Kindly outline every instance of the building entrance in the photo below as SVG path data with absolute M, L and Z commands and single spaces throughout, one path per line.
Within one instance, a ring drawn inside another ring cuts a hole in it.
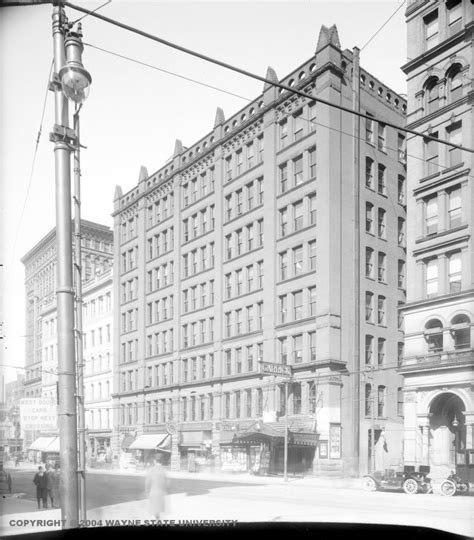
M 454 470 L 456 463 L 460 463 L 466 447 L 465 405 L 457 395 L 447 392 L 439 395 L 433 400 L 430 407 L 429 434 L 429 464 L 433 471 L 450 470 Z

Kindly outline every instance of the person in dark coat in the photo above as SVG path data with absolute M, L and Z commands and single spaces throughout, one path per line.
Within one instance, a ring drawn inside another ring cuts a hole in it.
M 54 471 L 49 463 L 47 464 L 46 465 L 46 469 L 45 474 L 47 479 L 46 486 L 46 500 L 50 500 L 51 507 L 54 507 L 54 495 L 53 491 L 54 479 Z
M 7 471 L 5 471 L 3 465 L 0 465 L 0 483 L 5 483 L 7 486 L 9 494 L 10 493 L 12 493 L 12 482 L 10 473 Z
M 43 508 L 48 508 L 47 499 L 47 484 L 48 480 L 46 475 L 42 466 L 38 466 L 38 471 L 35 475 L 33 482 L 36 486 L 37 496 L 38 509 L 41 508 L 40 504 L 41 500 L 43 504 Z

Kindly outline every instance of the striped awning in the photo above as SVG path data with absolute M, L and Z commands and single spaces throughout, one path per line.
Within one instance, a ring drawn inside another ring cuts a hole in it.
M 29 449 L 32 450 L 40 451 L 44 452 L 49 451 L 49 446 L 57 439 L 59 445 L 59 438 L 57 437 L 40 437 L 34 441 L 30 446 Z M 58 450 L 59 452 L 59 447 Z
M 162 450 L 160 449 L 166 450 L 166 443 L 170 436 L 166 433 L 160 433 L 156 434 L 147 434 L 139 436 L 135 439 L 129 447 L 130 449 L 153 450 L 151 449 Z

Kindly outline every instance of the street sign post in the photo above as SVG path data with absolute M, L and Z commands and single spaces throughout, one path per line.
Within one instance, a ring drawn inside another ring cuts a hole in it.
M 282 364 L 261 361 L 260 364 L 260 372 L 264 374 L 278 376 L 286 377 L 285 386 L 285 422 L 284 445 L 284 481 L 287 482 L 287 472 L 288 450 L 288 382 L 292 376 L 292 370 L 291 366 Z

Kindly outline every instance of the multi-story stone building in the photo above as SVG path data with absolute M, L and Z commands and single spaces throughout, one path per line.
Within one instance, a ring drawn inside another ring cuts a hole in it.
M 24 398 L 41 397 L 56 397 L 55 373 L 57 368 L 56 305 L 56 233 L 54 228 L 21 259 L 25 267 L 26 309 L 25 383 Z M 102 272 L 112 266 L 113 250 L 113 233 L 109 227 L 82 219 L 82 274 L 84 282 L 88 281 L 98 272 Z M 25 445 L 31 443 L 37 434 L 29 431 L 25 436 Z
M 419 137 L 410 137 L 408 141 L 408 276 L 407 303 L 403 310 L 405 325 L 405 354 L 400 372 L 404 375 L 405 415 L 405 463 L 430 465 L 432 475 L 443 477 L 464 457 L 464 449 L 473 449 L 474 407 L 473 379 L 474 307 L 474 253 L 472 239 L 474 203 L 472 153 Z M 473 80 L 473 44 L 474 22 L 472 0 L 445 1 L 410 1 L 407 8 L 408 42 L 408 63 L 403 67 L 408 79 L 408 125 L 413 129 L 472 149 L 474 145 Z
M 172 158 L 153 175 L 142 168 L 137 186 L 124 195 L 118 186 L 115 193 L 115 343 L 118 352 L 114 366 L 115 450 L 137 448 L 146 462 L 152 449 L 167 447 L 166 433 L 171 432 L 171 462 L 177 468 L 179 456 L 213 457 L 229 468 L 243 469 L 269 465 L 272 470 L 283 470 L 283 414 L 289 414 L 289 471 L 332 471 L 347 474 L 367 470 L 373 429 L 383 463 L 401 460 L 402 415 L 398 401 L 402 384 L 396 369 L 403 339 L 396 308 L 405 300 L 405 160 L 403 131 L 387 127 L 382 121 L 405 125 L 405 100 L 359 66 L 359 50 L 341 50 L 336 27 L 322 27 L 314 56 L 280 81 L 311 95 L 383 120 L 366 120 L 266 84 L 263 93 L 227 121 L 218 107 L 213 130 L 187 149 L 177 140 Z M 293 373 L 286 403 L 283 377 L 264 374 L 259 368 L 262 361 L 291 366 Z M 275 72 L 269 67 L 266 78 L 278 82 Z

